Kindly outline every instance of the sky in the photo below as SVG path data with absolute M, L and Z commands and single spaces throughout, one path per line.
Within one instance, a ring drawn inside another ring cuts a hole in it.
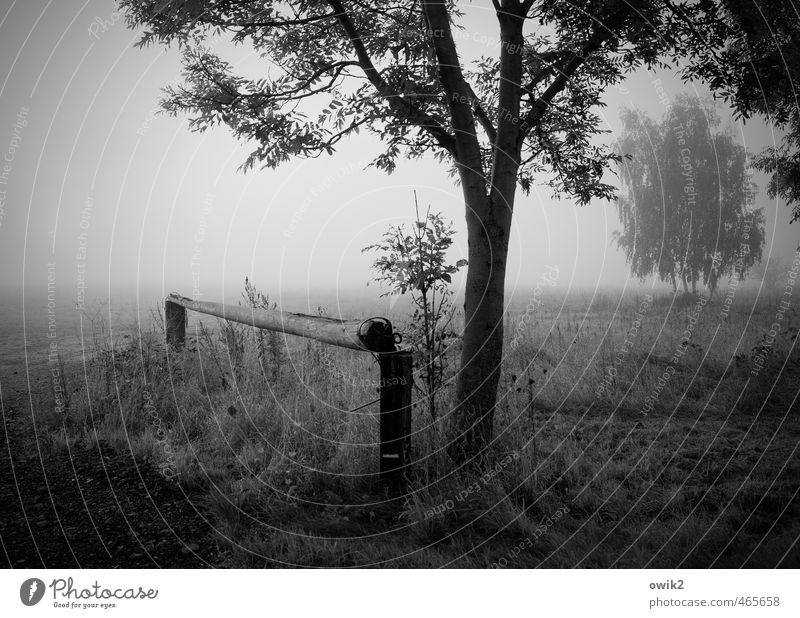
M 100 297 L 119 287 L 152 286 L 212 301 L 239 295 L 245 275 L 274 297 L 295 290 L 364 290 L 373 257 L 360 251 L 392 225 L 410 221 L 414 214 L 413 194 L 452 221 L 457 232 L 451 259 L 467 257 L 463 199 L 442 166 L 431 159 L 401 163 L 393 176 L 364 166 L 381 150 L 378 141 L 362 134 L 340 145 L 334 157 L 293 161 L 275 170 L 238 171 L 249 150 L 221 128 L 207 133 L 189 132 L 186 118 L 157 114 L 161 87 L 178 81 L 180 65 L 176 49 L 134 47 L 139 33 L 127 29 L 112 0 L 73 2 L 30 0 L 10 2 L 0 2 L 0 161 L 0 286 L 46 291 L 49 280 L 76 297 Z M 622 253 L 612 243 L 612 233 L 620 227 L 614 204 L 597 200 L 584 207 L 553 199 L 547 187 L 535 187 L 529 196 L 518 194 L 506 282 L 510 289 L 531 287 L 553 266 L 559 269 L 558 286 L 588 287 L 633 285 Z M 655 75 L 640 70 L 608 94 L 601 114 L 614 140 L 621 106 L 635 106 L 658 118 L 665 112 L 664 102 L 684 89 L 706 95 L 701 87 L 688 86 L 666 71 Z M 457 42 L 464 58 L 496 53 L 497 24 L 489 1 L 464 4 L 465 18 Z M 765 209 L 767 222 L 765 254 L 787 256 L 797 247 L 799 225 L 789 226 L 789 209 L 761 191 L 755 204 Z M 775 142 L 773 131 L 761 121 L 731 125 L 752 152 Z M 224 56 L 244 71 L 258 70 L 257 60 L 248 47 L 224 48 Z M 763 188 L 767 178 L 756 173 L 754 181 Z

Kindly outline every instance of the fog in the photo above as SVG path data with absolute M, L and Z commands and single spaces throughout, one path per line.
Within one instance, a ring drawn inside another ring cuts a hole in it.
M 401 163 L 392 176 L 364 166 L 382 150 L 379 141 L 361 134 L 341 144 L 333 157 L 293 161 L 275 170 L 237 171 L 250 150 L 221 129 L 204 134 L 189 132 L 186 119 L 156 114 L 160 88 L 177 80 L 179 68 L 177 50 L 160 48 L 134 49 L 138 34 L 126 29 L 112 2 L 97 0 L 75 3 L 29 0 L 13 3 L 0 14 L 0 146 L 7 164 L 0 180 L 0 257 L 3 263 L 0 285 L 45 291 L 49 268 L 65 295 L 101 297 L 113 289 L 146 286 L 212 300 L 237 296 L 246 275 L 275 298 L 288 293 L 380 294 L 379 287 L 365 288 L 373 257 L 360 251 L 391 226 L 414 216 L 413 190 L 417 191 L 421 205 L 443 212 L 458 230 L 452 258 L 465 257 L 466 243 L 463 202 L 458 188 L 434 159 Z M 546 186 L 535 186 L 530 195 L 518 194 L 508 270 L 508 289 L 532 287 L 549 266 L 559 268 L 558 286 L 588 288 L 633 286 L 623 254 L 611 243 L 619 223 L 613 203 L 596 201 L 585 207 L 554 199 Z M 666 100 L 682 90 L 705 91 L 684 85 L 670 73 L 650 74 L 642 70 L 608 93 L 602 115 L 613 137 L 619 126 L 619 106 L 632 104 L 660 118 Z M 496 20 L 487 7 L 468 4 L 459 48 L 466 58 L 495 52 Z M 797 227 L 788 227 L 789 209 L 762 192 L 755 203 L 766 211 L 767 229 L 764 256 L 791 254 L 798 242 Z M 776 140 L 771 129 L 759 120 L 742 125 L 729 121 L 749 149 L 755 152 Z M 258 69 L 248 47 L 226 48 L 226 57 L 246 71 Z M 767 178 L 757 173 L 754 181 L 763 189 Z

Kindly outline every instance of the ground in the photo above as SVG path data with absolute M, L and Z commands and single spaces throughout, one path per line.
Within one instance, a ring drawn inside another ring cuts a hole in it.
M 158 327 L 116 347 L 101 341 L 87 362 L 65 372 L 64 388 L 73 395 L 59 410 L 46 374 L 32 390 L 3 382 L 3 414 L 9 446 L 0 462 L 3 548 L 12 566 L 197 566 L 242 567 L 325 566 L 551 568 L 578 567 L 799 567 L 800 531 L 800 358 L 796 347 L 798 314 L 786 311 L 777 333 L 771 334 L 778 297 L 755 298 L 740 293 L 732 310 L 717 300 L 636 294 L 620 297 L 547 297 L 509 310 L 506 325 L 507 344 L 490 466 L 481 473 L 454 469 L 444 453 L 446 412 L 451 390 L 443 389 L 437 419 L 430 419 L 426 405 L 416 405 L 413 424 L 414 465 L 405 494 L 389 496 L 377 485 L 377 406 L 351 411 L 375 398 L 376 367 L 372 357 L 299 339 L 261 338 L 245 327 L 194 328 L 183 353 L 167 352 Z
M 27 387 L 16 380 L 4 382 L 3 398 L 4 440 L 0 455 L 0 535 L 3 563 L 12 568 L 134 568 L 165 567 L 186 568 L 211 566 L 219 560 L 215 545 L 209 541 L 211 527 L 196 507 L 196 498 L 181 491 L 180 486 L 165 479 L 149 465 L 99 444 L 93 449 L 55 450 L 47 438 L 38 444 L 32 427 Z M 48 376 L 38 376 L 33 388 L 44 386 Z

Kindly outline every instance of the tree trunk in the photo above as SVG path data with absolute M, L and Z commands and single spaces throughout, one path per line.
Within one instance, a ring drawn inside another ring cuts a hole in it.
M 498 385 L 501 371 L 504 325 L 504 288 L 508 248 L 521 152 L 520 112 L 522 61 L 524 11 L 498 11 L 501 39 L 500 74 L 497 129 L 494 139 L 490 178 L 480 177 L 474 165 L 459 168 L 466 206 L 469 262 L 465 294 L 465 322 L 460 370 L 456 386 L 456 405 L 450 425 L 450 441 L 448 452 L 456 463 L 480 468 L 486 460 L 487 448 L 491 443 Z
M 684 294 L 688 294 L 688 286 L 687 277 L 685 272 L 682 272 L 681 274 L 683 290 Z
M 465 326 L 463 335 L 460 370 L 456 388 L 456 405 L 450 426 L 449 454 L 457 463 L 481 464 L 485 450 L 492 438 L 494 415 L 502 358 L 504 326 L 504 287 L 511 220 L 510 211 L 506 217 L 484 216 L 471 207 L 467 215 L 469 265 L 465 293 Z M 483 211 L 495 211 L 488 196 L 474 196 L 483 202 Z

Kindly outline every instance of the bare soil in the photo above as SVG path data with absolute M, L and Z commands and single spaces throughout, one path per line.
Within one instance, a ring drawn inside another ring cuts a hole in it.
M 0 562 L 8 568 L 184 568 L 215 566 L 221 559 L 212 540 L 213 530 L 197 506 L 197 496 L 187 495 L 178 484 L 166 478 L 150 466 L 128 454 L 115 453 L 102 443 L 91 449 L 56 449 L 35 431 L 30 393 L 47 387 L 48 374 L 31 377 L 29 388 L 21 371 L 17 375 L 5 376 L 1 383 L 2 445 L 0 454 Z

